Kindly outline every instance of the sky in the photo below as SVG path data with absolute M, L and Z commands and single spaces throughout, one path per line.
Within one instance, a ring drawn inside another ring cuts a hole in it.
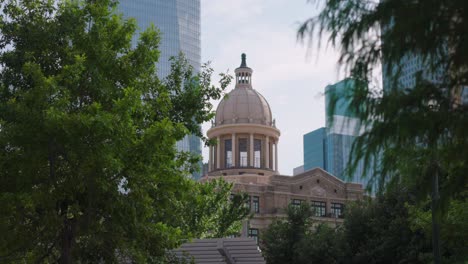
M 278 149 L 279 153 L 279 172 L 284 175 L 292 175 L 293 168 L 303 164 L 303 135 L 325 125 L 325 119 L 324 90 L 327 85 L 335 83 L 345 76 L 339 74 L 338 59 L 338 52 L 331 47 L 318 50 L 314 44 L 310 47 L 297 41 L 296 34 L 300 23 L 317 14 L 317 6 L 304 0 L 201 0 L 201 26 L 202 62 L 211 61 L 211 65 L 216 73 L 228 71 L 233 76 L 235 68 L 239 67 L 241 53 L 246 53 L 248 66 L 253 69 L 252 84 L 253 88 L 262 94 L 269 103 L 273 116 L 276 120 L 276 126 L 281 132 Z M 206 147 L 203 151 L 204 162 L 208 161 L 208 150 Z M 203 128 L 205 133 L 210 127 L 210 123 L 204 123 Z M 231 91 L 235 86 L 232 82 L 225 92 Z M 215 108 L 220 102 L 214 102 Z

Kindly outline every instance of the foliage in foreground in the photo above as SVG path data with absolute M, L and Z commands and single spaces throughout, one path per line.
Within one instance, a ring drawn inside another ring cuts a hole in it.
M 429 206 L 424 210 L 414 204 L 414 196 L 402 188 L 398 190 L 393 190 L 372 199 L 357 202 L 353 204 L 349 204 L 345 210 L 345 218 L 344 223 L 336 228 L 323 223 L 315 223 L 310 219 L 311 214 L 310 209 L 307 205 L 289 208 L 287 220 L 277 220 L 263 233 L 261 247 L 268 264 L 337 263 L 349 264 L 368 263 L 431 263 L 431 224 Z M 468 255 L 465 249 L 468 245 L 464 238 L 468 235 L 466 227 L 466 208 L 468 201 L 466 196 L 458 199 L 450 204 L 448 217 L 442 221 L 442 247 L 443 263 L 465 263 L 468 259 Z
M 364 161 L 366 169 L 374 170 L 371 174 L 370 187 L 377 181 L 380 192 L 395 183 L 403 184 L 407 187 L 417 186 L 416 199 L 423 202 L 430 197 L 432 201 L 433 254 L 435 263 L 441 263 L 440 244 L 440 226 L 452 200 L 468 188 L 468 117 L 468 37 L 468 3 L 462 0 L 420 0 L 408 1 L 396 0 L 374 1 L 350 0 L 325 0 L 320 2 L 324 4 L 318 15 L 304 22 L 297 33 L 300 39 L 326 36 L 326 42 L 339 49 L 341 54 L 339 63 L 345 66 L 346 77 L 352 77 L 356 82 L 348 98 L 352 110 L 360 120 L 363 133 L 354 141 L 349 161 L 350 175 L 358 168 L 360 162 Z M 381 65 L 383 70 L 383 91 L 374 78 Z M 419 71 L 412 72 L 413 66 Z
M 0 59 L 0 263 L 34 262 L 85 263 L 112 263 L 124 260 L 131 260 L 137 263 L 151 263 L 160 261 L 168 249 L 176 247 L 182 240 L 197 236 L 221 235 L 230 234 L 246 214 L 242 206 L 245 197 L 239 196 L 231 203 L 228 198 L 232 186 L 221 181 L 205 184 L 195 183 L 186 177 L 193 169 L 199 158 L 175 150 L 175 143 L 188 134 L 202 135 L 198 124 L 213 118 L 211 99 L 219 99 L 230 80 L 229 76 L 222 75 L 220 88 L 210 85 L 212 70 L 206 66 L 197 75 L 182 56 L 173 60 L 172 73 L 164 80 L 157 79 L 156 66 L 159 56 L 159 33 L 151 27 L 140 35 L 138 44 L 132 49 L 131 40 L 136 28 L 135 19 L 125 20 L 117 14 L 114 1 L 11 1 L 2 1 Z
M 349 162 L 351 174 L 359 165 L 360 160 L 364 160 L 367 169 L 375 169 L 371 183 L 378 182 L 382 188 L 396 180 L 408 186 L 414 185 L 419 186 L 418 198 L 425 200 L 432 190 L 433 177 L 439 177 L 439 183 L 441 204 L 436 206 L 436 213 L 445 212 L 450 199 L 466 189 L 468 185 L 468 178 L 465 173 L 468 168 L 468 98 L 463 98 L 463 89 L 468 86 L 468 54 L 467 50 L 468 20 L 468 6 L 466 1 L 438 0 L 421 0 L 411 1 L 389 0 L 385 1 L 337 0 L 314 1 L 324 5 L 319 15 L 304 22 L 298 33 L 299 38 L 321 38 L 326 36 L 326 42 L 339 49 L 341 53 L 339 63 L 345 67 L 346 77 L 353 77 L 356 83 L 347 97 L 351 102 L 351 110 L 359 117 L 364 133 L 355 140 Z M 423 66 L 423 70 L 409 76 L 408 67 L 404 69 L 404 62 L 416 58 L 418 62 L 413 67 Z M 373 79 L 383 64 L 384 90 Z M 416 78 L 415 84 L 405 85 L 399 78 Z

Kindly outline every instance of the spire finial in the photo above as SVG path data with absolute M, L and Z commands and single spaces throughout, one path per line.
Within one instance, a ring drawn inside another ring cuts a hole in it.
M 241 54 L 241 59 L 242 59 L 240 67 L 247 67 L 246 60 L 246 54 L 244 53 Z

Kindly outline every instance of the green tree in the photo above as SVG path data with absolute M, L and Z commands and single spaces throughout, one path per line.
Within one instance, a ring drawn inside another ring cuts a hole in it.
M 467 223 L 468 215 L 468 210 L 465 209 L 468 207 L 468 194 L 465 192 L 453 198 L 448 208 L 447 216 L 441 220 L 441 252 L 443 263 L 465 263 L 468 259 L 468 253 L 465 249 L 468 248 L 468 243 L 466 239 L 468 236 L 468 227 Z M 424 237 L 429 238 L 432 236 L 431 220 L 430 201 L 425 201 L 422 206 L 407 205 L 409 213 L 409 222 L 410 226 L 413 231 L 422 231 Z
M 277 220 L 273 222 L 268 229 L 263 232 L 261 247 L 268 263 L 291 263 L 295 264 L 318 263 L 340 263 L 344 264 L 375 263 L 431 263 L 431 214 L 428 206 L 423 210 L 416 202 L 414 192 L 401 185 L 383 193 L 372 199 L 364 199 L 346 205 L 344 222 L 336 228 L 324 223 L 314 223 L 310 218 L 310 210 L 306 204 L 302 209 L 290 208 L 287 219 Z M 462 195 L 452 202 L 449 208 L 448 216 L 442 223 L 442 241 L 441 254 L 443 263 L 463 263 L 467 261 L 466 244 L 467 227 L 466 222 L 466 196 Z
M 379 195 L 375 198 L 357 202 L 349 206 L 346 210 L 346 215 L 343 226 L 345 244 L 348 245 L 347 256 L 349 263 L 425 263 L 429 262 L 425 256 L 430 253 L 430 244 L 420 229 L 411 229 L 407 206 L 408 203 L 415 204 L 413 196 L 403 187 L 401 188 L 387 191 L 385 194 Z
M 346 263 L 346 258 L 348 257 L 346 249 L 345 241 L 343 238 L 343 232 L 340 227 L 336 228 L 332 227 L 325 223 L 320 223 L 312 230 L 296 245 L 297 263 L 331 263 L 329 264 L 338 263 Z
M 427 263 L 427 256 L 430 252 L 430 244 L 421 228 L 411 228 L 411 221 L 408 215 L 408 201 L 412 199 L 410 193 L 403 189 L 390 191 L 373 199 L 368 199 L 348 204 L 345 210 L 345 216 L 344 223 L 337 227 L 333 227 L 326 223 L 316 223 L 311 219 L 310 208 L 307 204 L 300 208 L 291 207 L 288 213 L 288 218 L 274 221 L 263 233 L 261 247 L 268 263 L 289 263 L 293 264 L 324 263 Z
M 434 254 L 435 262 L 440 263 L 438 232 L 442 214 L 446 214 L 450 199 L 466 189 L 468 185 L 468 177 L 464 174 L 468 168 L 468 104 L 463 103 L 462 92 L 468 85 L 468 52 L 466 51 L 468 30 L 468 6 L 465 1 L 441 0 L 420 0 L 412 1 L 390 0 L 383 1 L 339 0 L 326 0 L 319 15 L 304 22 L 299 31 L 299 38 L 314 37 L 322 38 L 326 35 L 327 42 L 340 49 L 341 55 L 339 63 L 345 66 L 347 76 L 351 76 L 360 82 L 350 94 L 351 106 L 358 116 L 365 131 L 354 143 L 350 162 L 351 172 L 357 168 L 359 160 L 364 160 L 369 168 L 379 170 L 372 176 L 377 178 L 382 188 L 396 180 L 408 186 L 415 185 L 419 186 L 418 198 L 425 200 L 428 195 L 432 195 Z M 416 82 L 414 86 L 405 87 L 398 80 L 404 70 L 400 62 L 409 57 L 419 57 L 425 67 L 424 71 L 415 74 Z M 379 90 L 372 78 L 376 73 L 376 68 L 383 64 L 384 75 L 390 76 L 385 92 Z
M 214 116 L 210 99 L 219 99 L 231 77 L 222 75 L 220 88 L 210 85 L 212 71 L 207 65 L 196 75 L 183 57 L 174 59 L 171 74 L 166 80 L 158 80 L 155 66 L 158 59 L 159 33 L 153 26 L 141 33 L 137 46 L 132 49 L 131 40 L 136 28 L 135 19 L 123 20 L 116 10 L 114 0 L 89 1 L 7 0 L 1 2 L 0 41 L 0 231 L 0 263 L 35 262 L 84 263 L 113 262 L 131 260 L 137 263 L 150 263 L 159 261 L 167 249 L 175 247 L 183 239 L 206 232 L 202 228 L 184 227 L 175 218 L 187 219 L 178 208 L 186 206 L 191 200 L 212 199 L 211 195 L 226 196 L 227 185 L 218 184 L 207 186 L 196 184 L 186 177 L 198 158 L 176 151 L 175 143 L 189 133 L 202 135 L 198 123 L 209 120 Z M 204 213 L 207 219 L 219 213 L 218 209 Z M 228 232 L 229 227 L 221 226 L 215 231 L 221 234 Z M 218 186 L 222 189 L 219 193 L 208 193 Z M 227 199 L 222 208 L 229 208 Z
M 275 219 L 271 225 L 265 230 L 261 236 L 261 249 L 268 264 L 286 264 L 299 263 L 297 251 L 297 247 L 312 228 L 312 211 L 310 205 L 303 203 L 300 206 L 290 205 L 287 210 L 287 219 Z
M 233 184 L 225 181 L 222 178 L 203 183 L 194 182 L 190 192 L 186 193 L 187 197 L 180 200 L 178 210 L 172 215 L 173 219 L 171 221 L 181 228 L 187 234 L 191 237 L 202 238 L 220 238 L 239 234 L 242 228 L 242 220 L 250 218 L 250 209 L 245 205 L 249 202 L 249 197 L 247 193 L 232 193 Z

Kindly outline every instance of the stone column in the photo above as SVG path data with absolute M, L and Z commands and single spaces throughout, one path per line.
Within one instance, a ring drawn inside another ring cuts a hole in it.
M 241 237 L 248 237 L 249 223 L 249 221 L 247 220 L 243 220 L 242 223 Z
M 278 171 L 278 139 L 275 144 L 275 171 Z
M 250 155 L 249 153 L 250 157 L 250 166 L 253 167 L 254 165 L 254 137 L 252 132 L 250 135 Z
M 216 168 L 219 169 L 220 169 L 220 162 L 221 154 L 220 156 L 221 150 L 221 140 L 219 136 L 217 138 L 217 145 L 216 162 Z
M 270 137 L 266 136 L 265 145 L 266 146 L 265 153 L 265 166 L 267 169 L 270 168 L 270 163 L 269 165 L 270 158 L 269 160 L 270 156 L 269 142 L 269 138 Z
M 236 148 L 235 133 L 232 133 L 231 138 L 232 154 L 232 167 L 236 167 Z

